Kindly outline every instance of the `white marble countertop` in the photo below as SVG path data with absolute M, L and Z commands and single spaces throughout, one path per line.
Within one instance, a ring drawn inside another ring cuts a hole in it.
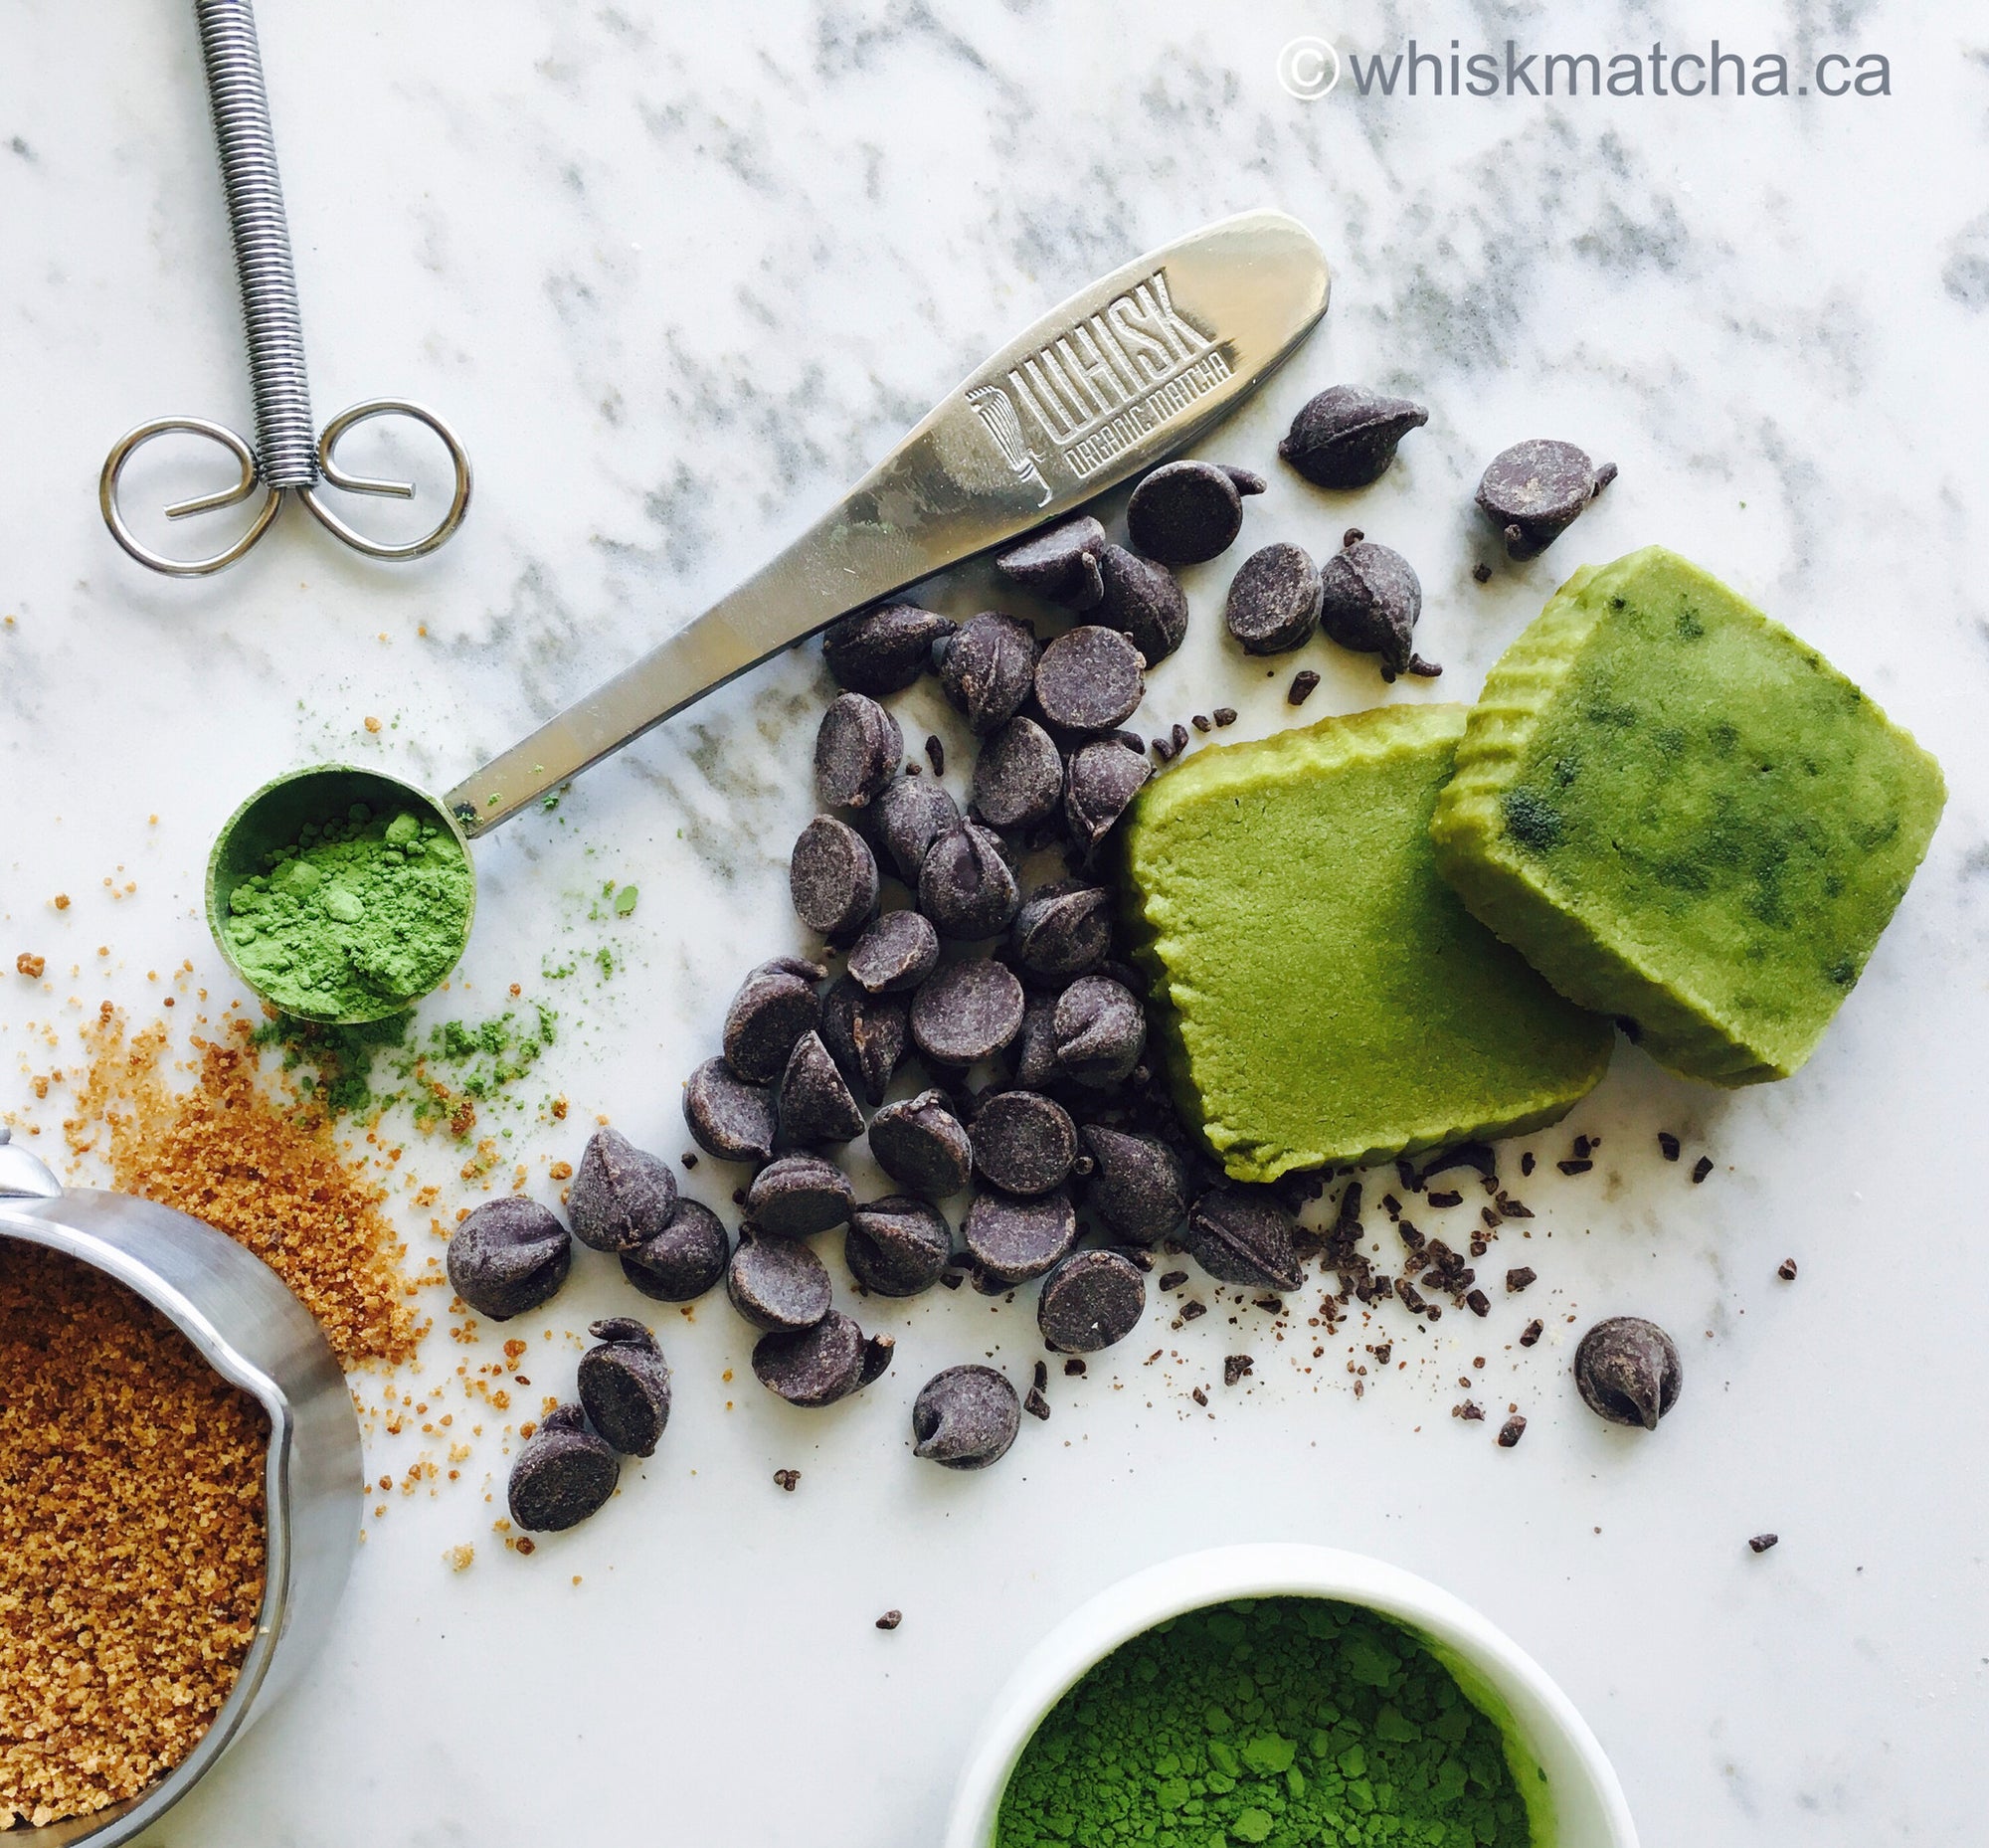
M 0 65 L 5 559 L 0 564 L 0 1107 L 41 1123 L 23 1076 L 106 997 L 144 1020 L 182 958 L 219 1007 L 233 996 L 198 915 L 201 867 L 216 824 L 266 774 L 341 754 L 445 786 L 731 584 L 817 511 L 972 362 L 1071 287 L 1200 221 L 1266 202 L 1307 220 L 1336 265 L 1333 311 L 1306 351 L 1204 453 L 1275 474 L 1245 533 L 1328 549 L 1351 517 L 1416 562 L 1442 682 L 1391 697 L 1462 697 L 1567 569 L 1660 539 L 1704 562 L 1810 638 L 1942 758 L 1952 799 L 1925 868 L 1819 1055 L 1792 1081 L 1731 1096 L 1683 1085 L 1623 1046 L 1602 1089 L 1538 1150 L 1599 1133 L 1597 1171 L 1534 1189 L 1542 1345 L 1511 1350 L 1517 1311 L 1425 1341 L 1416 1366 L 1354 1397 L 1341 1342 L 1308 1376 L 1302 1346 L 1219 1318 L 1098 1360 L 994 1472 L 961 1480 L 911 1462 L 905 1412 L 928 1372 L 988 1351 L 1021 1375 L 1037 1353 L 1031 1316 L 963 1292 L 864 1313 L 901 1338 L 888 1381 L 827 1414 L 791 1411 L 750 1383 L 745 1331 L 719 1306 L 664 1328 L 677 1405 L 663 1448 L 594 1523 L 524 1561 L 490 1534 L 505 1465 L 488 1439 L 462 1483 L 382 1498 L 329 1653 L 153 1839 L 258 1848 L 624 1839 L 909 1848 L 934 1839 L 965 1745 L 1019 1653 L 1077 1601 L 1134 1567 L 1203 1543 L 1301 1537 L 1378 1553 L 1458 1590 L 1537 1655 L 1595 1726 L 1650 1843 L 1950 1843 L 1979 1838 L 1989 1693 L 1980 1166 L 1989 926 L 1989 43 L 1957 7 L 1718 8 L 1729 47 L 1890 56 L 1890 98 L 1290 98 L 1274 68 L 1286 40 L 1316 30 L 1364 55 L 1408 36 L 1394 9 L 891 2 L 688 8 L 266 3 L 263 26 L 320 415 L 377 392 L 420 396 L 458 422 L 479 468 L 476 507 L 452 546 L 413 569 L 369 568 L 294 514 L 237 571 L 198 585 L 149 578 L 110 546 L 92 499 L 104 448 L 138 418 L 187 410 L 248 426 L 237 307 L 188 8 L 16 0 Z M 612 876 L 643 890 L 613 979 L 571 983 L 547 1081 L 666 1154 L 685 1146 L 675 1098 L 746 964 L 800 945 L 783 886 L 825 676 L 808 649 L 748 677 L 481 847 L 482 916 L 450 1009 L 542 979 L 543 951 L 588 940 L 581 891 Z M 1620 481 L 1544 560 L 1470 581 L 1489 545 L 1469 490 L 1493 450 L 1545 433 L 1616 461 Z M 1389 477 L 1358 500 L 1317 494 L 1274 465 L 1273 443 L 1306 395 L 1343 378 L 1411 392 L 1433 412 Z M 1237 555 L 1187 574 L 1196 631 L 1133 722 L 1151 731 L 1226 698 L 1270 730 L 1292 665 L 1325 673 L 1307 716 L 1371 702 L 1373 673 L 1318 644 L 1269 682 L 1220 643 L 1219 599 Z M 1655 1438 L 1604 1429 L 1572 1398 L 1568 1316 L 1647 1312 L 1686 1346 L 1687 1392 Z M 1647 53 L 1645 7 L 1433 13 L 1424 43 Z M 560 1390 L 585 1319 L 630 1304 L 610 1265 L 579 1266 L 534 1369 Z M 1533 1419 L 1517 1451 L 1450 1417 L 1460 1368 L 1490 1344 L 1483 1396 Z M 1718 1163 L 1703 1189 L 1657 1157 L 1659 1127 Z M 375 1437 L 371 1473 L 404 1473 L 423 1439 Z M 931 593 L 958 613 L 991 595 L 973 571 Z M 1223 1392 L 1221 1355 L 1254 1345 L 1257 1374 Z M 519 1132 L 535 1173 L 579 1144 Z M 902 702 L 914 738 L 942 712 L 929 686 Z M 51 991 L 11 974 L 17 949 L 49 956 Z M 1705 49 L 1714 9 L 1695 8 L 1673 47 Z

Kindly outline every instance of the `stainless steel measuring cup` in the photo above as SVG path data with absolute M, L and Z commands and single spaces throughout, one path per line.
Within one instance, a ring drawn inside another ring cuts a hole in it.
M 217 1373 L 259 1400 L 271 1424 L 266 1469 L 266 1585 L 256 1633 L 233 1691 L 187 1758 L 137 1796 L 85 1817 L 9 1831 L 5 1840 L 34 1848 L 113 1848 L 159 1820 L 297 1677 L 326 1637 L 358 1544 L 363 1488 L 359 1426 L 344 1377 L 320 1329 L 275 1273 L 245 1247 L 204 1222 L 157 1203 L 110 1192 L 67 1189 L 0 1125 L 0 1237 L 44 1245 L 104 1272 L 154 1306 L 182 1331 Z
M 717 687 L 849 613 L 1068 513 L 1177 451 L 1231 411 L 1276 369 L 1327 311 L 1331 277 L 1321 248 L 1300 223 L 1279 211 L 1257 210 L 1219 221 L 1147 254 L 1086 286 L 992 356 L 935 408 L 841 501 L 759 572 L 646 654 L 439 799 L 408 789 L 410 807 L 440 806 L 471 840 Z M 237 830 L 271 832 L 271 817 L 254 798 L 230 822 L 215 849 L 215 864 L 241 864 Z M 224 956 L 234 959 L 209 877 L 210 922 Z

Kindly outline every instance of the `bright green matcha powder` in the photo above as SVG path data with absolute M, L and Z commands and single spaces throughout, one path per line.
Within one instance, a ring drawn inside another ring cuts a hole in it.
M 439 986 L 463 951 L 473 904 L 473 875 L 459 841 L 444 829 L 407 811 L 380 817 L 359 803 L 341 820 L 305 825 L 297 842 L 270 853 L 267 871 L 245 879 L 230 896 L 229 942 L 242 973 L 283 1012 L 322 1019 L 363 1019 L 404 1006 Z
M 1340 1843 L 1414 1848 L 1527 1848 L 1535 1839 L 1496 1725 L 1469 1701 L 1445 1667 L 1407 1632 L 1363 1609 L 1322 1598 L 1239 1600 L 1187 1614 L 1129 1641 L 1087 1673 L 1046 1717 L 1023 1752 L 1001 1801 L 994 1848 L 1336 1848 Z

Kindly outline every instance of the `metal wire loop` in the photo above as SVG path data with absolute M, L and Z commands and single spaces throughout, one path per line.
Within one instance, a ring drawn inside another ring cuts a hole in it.
M 281 504 L 282 489 L 259 482 L 256 454 L 245 439 L 224 425 L 195 417 L 170 417 L 146 421 L 125 434 L 110 450 L 99 476 L 99 507 L 116 542 L 135 560 L 161 574 L 182 578 L 212 575 L 240 559 L 258 542 L 273 520 Z M 130 459 L 142 445 L 168 433 L 203 437 L 229 451 L 240 464 L 239 480 L 228 488 L 167 505 L 166 517 L 179 519 L 226 508 L 248 500 L 261 489 L 266 497 L 248 528 L 225 550 L 207 557 L 183 561 L 155 551 L 138 539 L 123 517 L 120 501 L 121 475 Z
M 380 398 L 353 405 L 330 420 L 317 440 L 316 458 L 322 477 L 320 485 L 297 487 L 298 496 L 321 524 L 343 543 L 371 557 L 392 561 L 411 560 L 435 551 L 452 535 L 466 514 L 472 492 L 472 475 L 468 456 L 450 426 L 430 408 L 404 399 Z M 338 516 L 319 498 L 323 487 L 335 487 L 349 492 L 413 499 L 414 484 L 350 474 L 335 463 L 334 448 L 348 431 L 367 421 L 390 415 L 409 417 L 430 429 L 447 447 L 454 471 L 454 490 L 442 520 L 425 537 L 395 545 L 367 537 Z

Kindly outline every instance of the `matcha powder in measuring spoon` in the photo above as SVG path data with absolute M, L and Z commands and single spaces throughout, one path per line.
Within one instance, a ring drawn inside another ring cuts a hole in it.
M 242 880 L 229 899 L 228 941 L 240 970 L 268 999 L 286 1012 L 324 1018 L 362 1018 L 404 1006 L 439 986 L 463 950 L 475 878 L 460 844 L 450 832 L 407 811 L 376 817 L 367 804 L 354 804 L 344 819 L 304 826 L 297 843 L 271 852 L 266 870 Z
M 1247 1600 L 1195 1611 L 1132 1639 L 1090 1670 L 1046 1717 L 1024 1750 L 1002 1797 L 994 1848 L 1527 1848 L 1535 1839 L 1496 1725 L 1468 1700 L 1448 1670 L 1412 1636 L 1369 1611 L 1323 1598 Z

